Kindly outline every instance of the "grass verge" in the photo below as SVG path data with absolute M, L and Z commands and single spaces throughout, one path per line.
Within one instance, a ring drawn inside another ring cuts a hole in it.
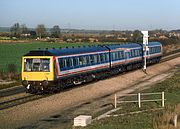
M 166 100 L 165 104 L 165 108 L 163 110 L 159 110 L 155 111 L 149 110 L 149 111 L 131 115 L 128 115 L 129 112 L 133 112 L 135 111 L 148 109 L 157 108 L 161 106 L 161 103 L 154 102 L 148 103 L 143 103 L 142 108 L 138 110 L 138 106 L 137 103 L 130 103 L 122 105 L 122 109 L 116 112 L 115 114 L 121 114 L 123 113 L 128 114 L 122 116 L 105 118 L 98 121 L 93 122 L 92 124 L 88 126 L 83 128 L 84 129 L 158 129 L 173 129 L 172 120 L 174 114 L 177 113 L 179 114 L 180 112 L 180 71 L 178 67 L 178 71 L 170 78 L 164 81 L 154 85 L 152 87 L 140 92 L 160 92 L 164 91 Z M 75 129 L 80 129 L 83 127 L 75 127 Z M 178 118 L 178 123 L 179 121 L 179 116 Z

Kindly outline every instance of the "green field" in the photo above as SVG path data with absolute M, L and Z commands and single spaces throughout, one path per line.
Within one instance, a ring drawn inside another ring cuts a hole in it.
M 10 64 L 14 64 L 16 67 L 16 72 L 19 73 L 20 73 L 21 69 L 21 57 L 29 51 L 32 50 L 37 50 L 39 48 L 45 49 L 46 48 L 53 48 L 66 47 L 70 47 L 74 46 L 74 47 L 86 45 L 94 45 L 103 44 L 101 43 L 57 43 L 39 42 L 35 42 L 33 43 L 1 43 L 0 46 L 0 72 L 8 72 L 8 65 Z

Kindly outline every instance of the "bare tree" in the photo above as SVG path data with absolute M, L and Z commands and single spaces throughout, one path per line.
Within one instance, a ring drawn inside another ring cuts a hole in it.
M 28 29 L 26 25 L 27 24 L 22 24 L 20 27 L 20 33 L 23 34 L 27 34 L 28 33 Z
M 137 30 L 136 29 L 133 33 L 133 37 L 132 38 L 133 42 L 138 42 L 142 40 L 142 36 L 141 31 Z
M 46 30 L 44 25 L 43 24 L 39 24 L 39 26 L 38 24 L 36 29 L 37 37 L 38 35 L 40 39 L 46 34 Z
M 57 25 L 53 26 L 53 28 L 51 30 L 51 36 L 56 38 L 60 37 L 60 29 L 58 25 Z
M 20 37 L 20 32 L 21 34 L 20 30 L 20 26 L 19 23 L 16 23 L 10 28 L 11 34 L 13 37 Z

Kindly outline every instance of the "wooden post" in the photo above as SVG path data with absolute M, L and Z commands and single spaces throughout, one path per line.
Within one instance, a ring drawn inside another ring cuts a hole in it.
M 138 94 L 138 105 L 140 109 L 141 107 L 141 97 L 139 92 Z
M 115 97 L 114 104 L 115 108 L 117 108 L 117 95 L 115 93 Z
M 164 107 L 164 99 L 165 101 L 164 96 L 164 92 L 162 92 L 162 107 Z

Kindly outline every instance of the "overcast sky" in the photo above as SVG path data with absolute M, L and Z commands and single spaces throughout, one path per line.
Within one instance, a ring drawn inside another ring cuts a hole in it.
M 47 27 L 51 27 L 54 25 L 58 25 L 62 28 L 88 29 L 93 29 L 124 30 L 132 30 L 137 29 L 141 30 L 164 29 L 169 29 L 167 30 L 176 29 L 180 29 L 180 0 L 0 0 L 0 27 L 7 27 L 11 26 L 18 21 L 21 24 L 25 24 L 29 27 L 35 27 L 39 24 L 43 24 Z

